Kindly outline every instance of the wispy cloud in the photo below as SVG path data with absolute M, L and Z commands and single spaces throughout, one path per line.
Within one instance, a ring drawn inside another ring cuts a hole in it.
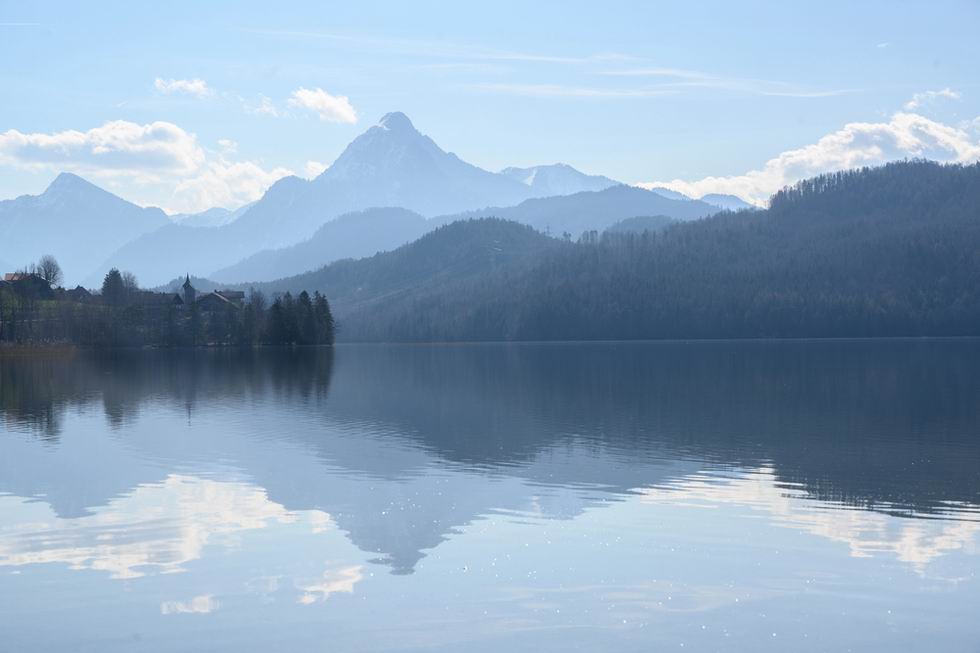
M 623 98 L 638 98 L 673 95 L 678 92 L 672 89 L 644 88 L 629 89 L 573 86 L 550 84 L 477 83 L 469 85 L 470 88 L 485 92 L 532 97 Z
M 563 64 L 576 64 L 600 61 L 626 61 L 634 59 L 629 54 L 605 52 L 584 56 L 501 50 L 479 46 L 462 44 L 446 41 L 386 38 L 328 32 L 292 30 L 245 29 L 245 33 L 283 38 L 323 40 L 342 43 L 347 47 L 355 47 L 376 52 L 380 50 L 417 56 L 457 59 L 471 59 L 493 61 L 515 61 Z
M 650 65 L 650 60 L 621 52 L 599 52 L 584 54 L 572 54 L 502 50 L 478 45 L 428 40 L 386 38 L 321 31 L 248 29 L 244 32 L 276 38 L 329 41 L 350 49 L 361 49 L 372 52 L 386 51 L 403 55 L 442 60 L 425 64 L 425 68 L 479 72 L 500 72 L 494 65 L 511 63 L 550 64 L 581 68 L 584 73 L 611 76 L 660 78 L 664 80 L 654 88 L 649 85 L 625 89 L 604 89 L 590 84 L 568 85 L 544 83 L 536 84 L 504 84 L 474 83 L 469 86 L 477 90 L 544 97 L 646 97 L 677 92 L 685 88 L 706 88 L 777 97 L 821 98 L 853 92 L 849 89 L 819 89 L 778 81 L 726 76 L 685 69 Z M 622 66 L 631 64 L 637 67 L 602 70 L 616 64 Z
M 165 79 L 157 77 L 154 82 L 154 86 L 159 92 L 167 94 L 186 94 L 201 98 L 208 97 L 214 93 L 204 80 L 198 78 L 192 79 Z
M 706 73 L 691 70 L 667 67 L 644 67 L 638 68 L 603 71 L 599 74 L 610 76 L 627 77 L 655 77 L 678 78 L 688 80 L 693 80 L 714 79 L 715 77 Z
M 776 97 L 819 98 L 837 96 L 851 91 L 834 89 L 828 90 L 804 88 L 777 81 L 745 78 L 724 77 L 702 72 L 676 68 L 651 67 L 597 72 L 600 76 L 627 79 L 648 79 L 656 82 L 630 87 L 613 88 L 591 85 L 569 85 L 542 83 L 470 83 L 470 88 L 482 91 L 534 97 L 636 98 L 675 95 L 689 89 L 701 88 Z
M 912 98 L 903 106 L 907 110 L 914 110 L 919 108 L 923 105 L 938 99 L 950 99 L 957 100 L 961 98 L 961 94 L 947 87 L 940 90 L 932 91 L 926 91 L 914 94 Z
M 497 74 L 510 71 L 511 67 L 497 63 L 473 61 L 453 61 L 449 62 L 435 62 L 419 64 L 418 68 L 425 70 L 449 72 L 490 73 Z
M 243 98 L 239 99 L 246 113 L 275 117 L 280 117 L 282 113 L 268 96 L 259 94 L 258 104 L 251 104 Z
M 846 89 L 813 89 L 780 81 L 719 75 L 700 71 L 666 67 L 644 67 L 640 68 L 600 71 L 597 75 L 630 78 L 653 78 L 661 80 L 659 86 L 663 88 L 703 88 L 745 93 L 765 96 L 782 97 L 817 98 L 836 96 L 852 92 Z

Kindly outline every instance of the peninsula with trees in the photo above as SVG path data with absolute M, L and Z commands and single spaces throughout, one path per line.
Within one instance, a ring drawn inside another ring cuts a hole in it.
M 179 292 L 159 292 L 141 289 L 134 275 L 112 268 L 105 276 L 100 290 L 94 293 L 80 286 L 70 289 L 61 288 L 62 271 L 54 257 L 46 255 L 37 262 L 18 272 L 5 273 L 0 281 L 0 345 L 30 345 L 65 344 L 92 347 L 153 347 L 295 345 L 333 345 L 335 324 L 329 303 L 319 292 L 280 293 L 270 303 L 260 291 L 218 290 L 199 293 L 187 274 Z

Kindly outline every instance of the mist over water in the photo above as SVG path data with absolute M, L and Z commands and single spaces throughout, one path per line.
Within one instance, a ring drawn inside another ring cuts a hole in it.
M 980 340 L 895 340 L 871 341 L 364 346 L 292 350 L 83 353 L 62 357 L 0 359 L 0 630 L 11 651 L 255 651 L 335 648 L 339 650 L 718 650 L 974 650 L 980 634 L 973 611 L 980 602 L 980 374 Z

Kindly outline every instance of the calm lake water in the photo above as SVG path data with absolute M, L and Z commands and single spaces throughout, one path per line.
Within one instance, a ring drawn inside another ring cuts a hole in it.
M 42 651 L 698 651 L 978 651 L 980 643 L 980 341 L 857 341 L 425 346 L 341 346 L 335 350 L 150 352 L 37 359 L 0 359 L 0 651 L 15 653 Z

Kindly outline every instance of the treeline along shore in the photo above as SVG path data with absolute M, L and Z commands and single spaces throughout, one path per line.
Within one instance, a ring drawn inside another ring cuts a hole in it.
M 60 288 L 61 270 L 54 258 L 46 255 L 39 262 L 20 272 L 6 273 L 0 281 L 0 346 L 16 346 L 153 347 L 295 345 L 332 345 L 334 340 L 334 321 L 329 302 L 319 292 L 281 293 L 270 301 L 259 291 L 222 290 L 199 294 L 187 277 L 180 292 L 157 292 L 140 289 L 134 276 L 112 268 L 106 275 L 99 293 L 80 287 L 70 289 Z
M 720 213 L 683 222 L 664 216 L 636 216 L 602 231 L 588 230 L 574 241 L 570 232 L 554 238 L 529 225 L 485 215 L 452 221 L 403 246 L 363 258 L 337 261 L 295 276 L 226 286 L 200 278 L 198 293 L 188 277 L 171 283 L 169 293 L 140 290 L 133 275 L 110 270 L 98 292 L 58 288 L 58 265 L 48 256 L 24 272 L 9 275 L 0 288 L 0 341 L 20 343 L 70 343 L 95 346 L 136 345 L 165 346 L 283 344 L 331 344 L 336 315 L 345 341 L 413 342 L 980 336 L 980 165 L 941 165 L 922 160 L 816 176 L 774 194 L 767 209 Z

